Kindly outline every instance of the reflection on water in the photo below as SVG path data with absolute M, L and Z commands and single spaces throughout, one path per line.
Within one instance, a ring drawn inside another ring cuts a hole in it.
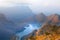
M 24 36 L 29 34 L 35 30 L 39 29 L 39 27 L 35 24 L 31 25 L 33 24 L 29 24 L 29 25 L 25 27 L 25 30 L 21 32 L 16 34 L 18 36 L 19 36 L 20 39 Z

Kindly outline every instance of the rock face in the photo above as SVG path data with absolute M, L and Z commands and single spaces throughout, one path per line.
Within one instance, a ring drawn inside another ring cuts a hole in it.
M 60 23 L 60 15 L 58 14 L 52 14 L 48 16 L 47 16 L 42 13 L 35 15 L 35 20 L 38 22 L 43 23 L 47 22 L 51 23 L 58 24 Z
M 42 33 L 42 34 L 46 32 L 50 33 L 57 32 L 59 35 L 60 31 L 57 30 L 60 30 L 60 26 L 53 24 L 52 24 L 47 23 L 43 25 L 40 30 Z
M 35 40 L 33 39 L 38 40 L 60 40 L 60 33 L 59 29 L 60 31 L 60 26 L 59 26 L 52 24 L 46 24 L 48 23 L 45 24 L 38 30 L 34 32 L 34 35 L 30 35 L 30 37 L 25 38 L 29 40 Z M 32 32 L 32 34 L 33 34 L 33 33 Z
M 42 13 L 37 15 L 35 16 L 37 17 L 35 17 L 38 22 L 43 23 L 47 22 L 55 24 L 60 24 L 60 15 L 58 14 L 52 14 L 48 16 L 46 16 Z
M 47 17 L 49 22 L 50 21 L 53 23 L 60 23 L 60 15 L 56 14 L 52 14 L 54 15 L 51 15 Z

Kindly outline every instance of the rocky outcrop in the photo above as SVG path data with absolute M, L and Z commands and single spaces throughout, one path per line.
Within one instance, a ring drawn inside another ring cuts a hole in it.
M 25 36 L 27 37 L 26 40 L 28 37 L 28 40 L 35 40 L 33 39 L 38 40 L 47 40 L 45 39 L 50 40 L 58 40 L 59 39 L 60 40 L 60 33 L 59 29 L 60 31 L 60 26 L 59 26 L 52 24 L 47 23 L 45 24 L 38 30 L 34 32 L 34 35 L 29 35 L 31 36 L 29 37 Z M 33 34 L 33 32 L 31 33 Z
M 53 23 L 60 23 L 60 15 L 56 14 L 51 14 L 53 15 L 49 15 L 47 18 L 49 19 L 47 20 Z

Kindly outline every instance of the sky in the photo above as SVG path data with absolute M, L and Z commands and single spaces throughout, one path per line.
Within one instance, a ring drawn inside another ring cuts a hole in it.
M 49 11 L 46 13 L 51 12 L 55 13 L 53 12 L 55 11 L 59 12 L 60 10 L 60 0 L 0 0 L 0 7 L 10 7 L 18 5 L 22 3 L 27 4 L 25 5 L 29 5 L 29 7 L 35 12 L 39 12 L 37 13 L 42 12 L 45 11 L 43 12 Z
M 0 6 L 5 6 L 3 7 L 8 6 L 12 6 L 19 3 L 27 3 L 35 6 L 36 5 L 46 6 L 44 7 L 49 6 L 60 6 L 60 0 L 0 0 Z

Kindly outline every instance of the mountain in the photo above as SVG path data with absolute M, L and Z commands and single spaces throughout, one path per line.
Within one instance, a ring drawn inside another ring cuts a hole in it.
M 35 15 L 32 11 L 28 6 L 20 5 L 22 6 L 18 6 L 6 8 L 2 9 L 3 10 L 0 9 L 1 10 L 0 13 L 1 11 L 0 18 L 0 38 L 1 40 L 5 40 L 5 39 L 8 40 L 11 36 L 15 37 L 15 34 L 21 32 L 25 30 L 25 26 L 31 23 L 37 23 L 35 22 L 40 23 L 42 23 L 44 24 L 43 27 L 40 29 L 36 31 L 34 29 L 34 32 L 30 33 L 33 34 L 35 33 L 35 35 L 34 36 L 38 34 L 39 31 L 39 35 L 43 34 L 44 34 L 46 33 L 42 30 L 45 30 L 47 32 L 51 32 L 51 30 L 52 27 L 49 23 L 54 24 L 60 24 L 60 15 L 56 14 L 54 14 L 47 16 L 42 13 L 38 14 Z M 24 39 L 27 38 L 27 37 L 30 38 L 30 34 L 29 35 L 26 35 L 26 37 L 24 35 Z M 43 23 L 48 22 L 46 23 L 50 25 L 48 25 L 44 26 L 46 25 Z M 58 30 L 59 32 L 60 27 Z M 1 39 L 2 37 L 3 39 Z M 3 14 L 2 15 L 2 13 L 3 13 Z M 5 15 L 6 15 L 6 16 L 5 17 Z M 53 26 L 54 26 L 54 25 L 53 24 Z M 47 28 L 47 26 L 48 26 L 48 27 Z M 38 31 L 38 32 L 37 33 L 37 31 Z M 40 32 L 41 31 L 43 32 Z M 41 33 L 42 34 L 40 34 L 40 33 Z M 32 36 L 33 36 L 34 35 L 32 35 Z M 50 27 L 51 26 L 51 28 Z
M 42 13 L 36 15 L 36 19 L 37 21 L 42 23 L 46 21 L 47 20 L 47 16 Z
M 49 22 L 50 21 L 53 23 L 58 23 L 56 24 L 60 23 L 60 15 L 56 14 L 53 14 L 47 17 Z
M 36 39 L 36 40 L 44 40 L 47 39 L 47 40 L 59 40 L 60 39 L 60 31 L 59 30 L 60 30 L 60 26 L 54 25 L 54 24 L 45 23 L 45 24 L 44 23 L 42 27 L 40 29 L 34 32 L 31 33 L 30 36 L 29 35 L 28 36 L 25 36 L 25 39 L 27 39 L 27 40 L 35 40 Z M 35 34 L 33 35 L 33 34 Z M 28 37 L 29 36 L 29 37 Z
M 9 7 L 5 8 L 1 8 L 0 11 L 0 12 L 5 13 L 5 14 L 8 18 L 8 19 L 12 20 L 12 21 L 17 23 L 18 21 L 19 23 L 26 22 L 40 22 L 38 23 L 42 22 L 41 23 L 48 21 L 50 22 L 51 21 L 55 23 L 59 23 L 58 22 L 60 18 L 59 17 L 59 15 L 50 13 L 53 14 L 48 16 L 47 16 L 42 13 L 38 14 L 35 15 L 29 7 L 30 6 L 21 5 L 19 6 Z
M 6 28 L 9 28 L 7 27 L 8 25 L 9 24 L 11 23 L 5 18 L 5 15 L 1 14 L 0 15 L 0 39 L 3 40 L 2 38 L 6 39 L 7 35 L 9 34 L 10 36 L 11 32 L 13 34 L 11 30 Z M 5 26 L 6 26 L 6 27 L 5 28 Z M 8 22 L 9 22 L 9 23 L 8 23 Z
M 15 35 L 15 33 L 17 33 L 23 31 L 25 28 L 24 28 L 27 24 L 31 23 L 31 22 L 35 22 L 35 19 L 34 18 L 35 15 L 33 13 L 31 10 L 28 6 L 15 6 L 15 7 L 11 7 L 11 8 L 4 8 L 4 9 L 2 9 L 2 10 L 0 9 L 1 11 L 0 11 L 1 13 L 0 13 L 0 38 L 1 40 L 8 40 L 11 36 L 14 36 L 15 37 L 14 35 Z M 4 38 L 4 39 L 1 39 L 1 38 Z M 6 38 L 6 39 L 5 39 Z
M 46 32 L 50 33 L 54 33 L 53 32 L 57 34 L 60 34 L 60 31 L 57 30 L 60 30 L 60 26 L 54 24 L 48 23 L 44 23 L 40 29 L 39 30 L 41 34 L 42 35 L 46 33 Z
M 30 21 L 34 19 L 30 17 L 33 17 L 34 15 L 34 14 L 30 8 L 28 7 L 30 6 L 21 5 L 19 6 L 11 7 L 3 9 L 1 12 L 4 13 L 5 13 L 5 14 L 8 18 L 9 19 L 15 22 L 20 22 L 26 20 L 24 21 L 29 21 L 29 17 L 30 19 Z
M 48 16 L 47 16 L 42 13 L 38 14 L 35 16 L 36 21 L 41 23 L 45 23 L 46 22 L 56 24 L 60 24 L 60 15 L 58 14 L 52 14 Z
M 60 15 L 59 14 L 52 14 L 53 15 L 45 16 L 45 17 L 43 17 L 44 16 L 44 14 L 40 14 L 40 15 L 38 15 L 37 20 L 40 21 L 41 24 L 41 21 L 39 19 L 43 20 L 42 22 L 43 22 L 43 25 L 40 27 L 41 28 L 35 31 L 35 30 L 31 33 L 27 35 L 26 35 L 24 37 L 22 37 L 22 40 L 35 40 L 36 39 L 36 40 L 43 40 L 43 39 L 45 40 L 45 39 L 50 40 L 50 39 L 55 40 L 55 39 L 60 39 L 60 31 L 59 30 L 60 30 L 60 25 L 59 25 L 60 24 Z M 44 20 L 46 21 L 44 22 Z M 45 19 L 46 19 L 46 20 Z M 56 24 L 57 24 L 57 25 Z M 51 37 L 51 38 L 50 38 Z
M 26 23 L 21 23 L 17 25 L 17 24 L 10 20 L 6 18 L 6 16 L 2 13 L 0 13 L 0 40 L 10 40 L 8 39 L 12 36 L 16 36 L 15 35 L 16 32 L 20 32 L 24 30 L 26 28 L 24 28 L 26 25 Z

